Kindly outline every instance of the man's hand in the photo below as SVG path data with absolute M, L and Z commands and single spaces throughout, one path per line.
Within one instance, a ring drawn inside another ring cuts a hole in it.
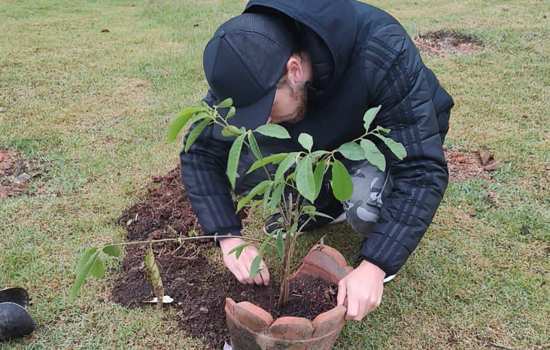
M 347 310 L 346 319 L 351 320 L 361 321 L 366 314 L 377 308 L 380 304 L 383 292 L 385 272 L 377 266 L 367 261 L 363 261 L 360 265 L 339 282 L 337 301 L 338 305 L 343 305 L 347 302 Z
M 224 264 L 235 276 L 240 281 L 238 282 L 249 284 L 268 285 L 270 277 L 269 272 L 263 260 L 260 265 L 260 271 L 253 280 L 250 275 L 251 264 L 255 257 L 258 256 L 258 251 L 256 247 L 252 245 L 247 246 L 242 252 L 238 260 L 234 252 L 229 254 L 231 250 L 245 242 L 244 240 L 238 237 L 228 238 L 220 240 L 220 246 L 222 251 Z

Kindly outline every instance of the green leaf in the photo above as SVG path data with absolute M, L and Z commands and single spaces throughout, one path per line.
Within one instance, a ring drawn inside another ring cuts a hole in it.
M 345 167 L 340 161 L 335 159 L 332 168 L 332 178 L 331 185 L 335 196 L 338 200 L 343 201 L 351 198 L 353 190 L 353 184 L 350 175 Z
M 250 132 L 247 134 L 250 147 L 253 154 L 256 158 L 257 159 L 261 159 L 263 156 L 260 149 L 255 137 L 253 133 L 251 132 Z
M 235 247 L 229 251 L 228 255 L 233 254 L 233 252 L 238 260 L 240 257 L 240 256 L 245 248 L 251 244 L 247 242 L 245 242 Z
M 259 248 L 259 254 L 260 256 L 264 256 L 267 251 L 267 249 L 269 246 L 270 241 L 272 237 L 267 237 L 262 243 Z
M 86 267 L 86 266 L 93 255 L 97 252 L 97 248 L 95 247 L 90 247 L 92 248 L 87 248 L 81 256 L 77 265 L 76 271 L 77 275 L 81 273 Z
M 339 152 L 346 158 L 350 160 L 356 161 L 365 159 L 365 153 L 362 147 L 358 144 L 354 142 L 350 142 L 343 144 L 336 150 Z
M 316 190 L 315 180 L 312 167 L 312 162 L 310 157 L 307 154 L 304 158 L 298 161 L 296 172 L 296 180 L 297 188 L 300 194 L 307 199 L 312 202 L 315 200 Z
M 263 135 L 270 137 L 281 139 L 288 139 L 291 137 L 290 136 L 287 130 L 283 127 L 279 125 L 275 124 L 265 124 L 255 129 L 255 131 Z
M 377 167 L 380 171 L 385 172 L 386 163 L 384 155 L 383 155 L 372 141 L 366 139 L 362 139 L 360 143 L 365 152 L 366 158 L 369 163 Z
M 231 147 L 229 153 L 226 173 L 228 177 L 230 183 L 233 189 L 235 188 L 235 184 L 237 176 L 238 176 L 237 172 L 239 160 L 241 153 L 242 147 L 246 134 L 243 134 L 236 138 Z
M 233 105 L 233 101 L 232 98 L 226 98 L 226 99 L 222 101 L 214 107 L 219 108 L 228 108 L 232 106 Z
M 236 108 L 232 106 L 231 106 L 228 112 L 225 117 L 226 121 L 227 120 L 231 118 L 234 116 L 235 116 L 236 112 Z
M 76 278 L 69 295 L 70 300 L 74 300 L 78 295 L 81 288 L 85 282 L 90 273 L 96 259 L 100 252 L 95 248 L 88 248 L 84 253 L 80 259 L 77 268 Z
M 368 131 L 377 114 L 380 110 L 382 106 L 380 104 L 380 106 L 372 108 L 366 111 L 363 118 L 364 122 L 364 127 L 366 131 Z
M 284 258 L 284 236 L 282 228 L 277 230 L 276 243 L 276 247 L 277 253 L 282 262 Z
M 236 208 L 237 213 L 239 211 L 249 203 L 252 199 L 251 197 L 247 196 L 240 198 L 237 204 L 237 210 Z
M 282 180 L 285 174 L 294 164 L 299 153 L 297 152 L 293 152 L 288 154 L 286 158 L 280 163 L 274 177 L 275 182 L 278 182 Z
M 250 278 L 255 278 L 259 272 L 260 270 L 260 266 L 262 259 L 261 255 L 257 255 L 252 262 L 251 267 L 250 274 Z
M 258 184 L 244 197 L 238 202 L 237 211 L 239 211 L 255 197 L 255 196 L 263 194 L 271 184 L 273 182 L 269 180 L 264 180 Z
M 311 151 L 313 144 L 313 140 L 312 136 L 306 133 L 301 133 L 298 138 L 298 141 L 302 146 L 304 148 L 310 152 L 312 152 Z
M 315 196 L 313 197 L 317 198 L 318 197 L 321 190 L 323 180 L 327 167 L 327 162 L 323 160 L 317 164 L 314 171 L 315 187 Z
M 211 123 L 211 119 L 204 119 L 197 125 L 191 130 L 186 140 L 184 151 L 187 152 L 206 127 Z
M 186 133 L 190 133 L 192 130 L 192 126 L 201 121 L 202 120 L 207 119 L 213 122 L 213 118 L 206 113 L 197 113 L 199 114 L 195 114 L 191 119 L 189 119 L 185 127 L 186 131 Z
M 269 208 L 274 209 L 278 206 L 282 198 L 282 196 L 284 189 L 285 184 L 286 183 L 283 182 L 276 184 L 271 195 L 270 202 L 269 200 L 268 206 Z
M 178 116 L 171 122 L 168 128 L 167 138 L 169 142 L 174 142 L 177 138 L 177 136 L 182 129 L 193 116 L 197 113 L 205 110 L 205 107 L 199 106 L 193 107 L 188 107 L 182 110 Z
M 113 257 L 117 257 L 121 256 L 121 250 L 118 246 L 114 245 L 108 245 L 103 248 L 103 252 L 108 255 Z
M 224 127 L 221 132 L 223 136 L 228 137 L 234 136 L 238 136 L 242 134 L 244 132 L 241 130 L 233 125 L 229 125 L 225 127 Z
M 288 154 L 286 153 L 277 153 L 279 154 L 274 154 L 260 159 L 253 163 L 247 172 L 247 174 L 248 174 L 259 168 L 271 163 L 276 164 L 280 163 L 280 162 L 286 158 Z
M 98 278 L 103 278 L 105 274 L 105 266 L 100 256 L 97 256 L 91 268 L 90 273 L 93 277 Z
M 379 134 L 375 134 L 378 138 L 382 140 L 390 150 L 398 159 L 402 160 L 406 157 L 407 153 L 406 148 L 400 143 L 399 143 L 388 137 L 383 136 Z

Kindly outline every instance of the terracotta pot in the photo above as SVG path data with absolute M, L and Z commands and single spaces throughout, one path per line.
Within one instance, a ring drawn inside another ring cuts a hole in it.
M 300 317 L 281 317 L 274 320 L 271 314 L 260 307 L 246 301 L 237 303 L 232 298 L 227 298 L 225 305 L 226 319 L 231 339 L 233 350 L 328 350 L 332 348 L 345 323 L 346 307 L 338 306 L 321 314 L 312 320 Z M 325 245 L 318 245 L 313 247 L 304 259 L 302 264 L 296 272 L 292 275 L 291 279 L 306 275 L 321 278 L 329 282 L 337 284 L 340 280 L 352 270 L 342 255 L 335 249 Z

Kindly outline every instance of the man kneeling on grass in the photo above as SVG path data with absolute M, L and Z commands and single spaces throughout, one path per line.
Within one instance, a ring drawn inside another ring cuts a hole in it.
M 229 122 L 252 129 L 267 122 L 277 123 L 287 127 L 292 140 L 259 138 L 260 146 L 265 154 L 300 150 L 296 135 L 305 132 L 313 136 L 315 149 L 331 150 L 360 136 L 363 131 L 363 115 L 370 107 L 383 106 L 373 124 L 391 129 L 390 137 L 404 145 L 408 155 L 401 161 L 387 154 L 388 170 L 384 174 L 366 162 L 348 162 L 354 186 L 352 198 L 344 203 L 337 201 L 325 185 L 315 205 L 319 211 L 348 222 L 356 232 L 364 237 L 360 252 L 361 263 L 339 285 L 338 304 L 347 303 L 347 319 L 360 320 L 381 303 L 384 281 L 390 280 L 404 264 L 423 236 L 439 205 L 448 182 L 448 173 L 442 145 L 447 131 L 453 100 L 441 86 L 432 71 L 424 65 L 417 49 L 403 28 L 393 17 L 379 9 L 354 0 L 251 0 L 244 13 L 222 24 L 208 43 L 204 52 L 204 69 L 210 88 L 205 101 L 212 105 L 228 97 L 232 97 L 238 113 Z M 208 234 L 236 236 L 219 240 L 225 265 L 241 283 L 269 284 L 269 272 L 265 265 L 254 279 L 250 278 L 250 265 L 259 252 L 254 246 L 247 247 L 238 259 L 230 251 L 242 243 L 240 222 L 225 173 L 227 156 L 232 140 L 223 136 L 215 124 L 204 132 L 189 151 L 181 154 L 183 181 L 201 225 Z M 255 175 L 238 177 L 236 193 L 245 192 L 264 179 Z M 241 156 L 240 173 L 254 162 L 253 156 L 245 153 Z M 278 228 L 277 217 L 271 217 L 264 227 L 269 234 Z M 310 229 L 329 223 L 320 217 L 305 228 Z

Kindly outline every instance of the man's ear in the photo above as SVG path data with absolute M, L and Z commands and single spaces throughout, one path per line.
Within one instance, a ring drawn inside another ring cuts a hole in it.
M 304 82 L 306 80 L 304 68 L 303 63 L 304 63 L 301 57 L 296 54 L 292 54 L 286 64 L 288 81 L 295 85 L 298 83 Z

